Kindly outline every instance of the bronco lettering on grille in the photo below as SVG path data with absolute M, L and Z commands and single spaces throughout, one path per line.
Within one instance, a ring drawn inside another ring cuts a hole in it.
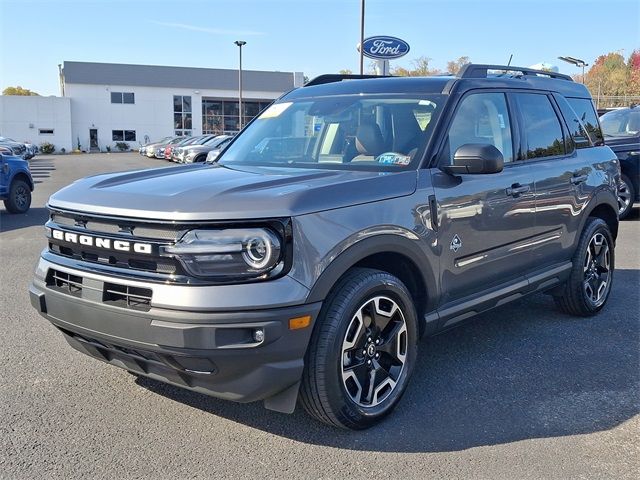
M 51 234 L 54 239 L 76 244 L 91 246 L 102 249 L 113 250 L 124 252 L 133 252 L 141 254 L 152 254 L 152 245 L 147 243 L 133 242 L 122 240 L 112 240 L 108 238 L 95 237 L 90 235 L 79 234 L 52 229 Z

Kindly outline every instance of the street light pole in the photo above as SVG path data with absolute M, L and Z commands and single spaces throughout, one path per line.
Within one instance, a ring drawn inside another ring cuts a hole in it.
M 589 65 L 583 60 L 568 56 L 559 56 L 558 59 L 574 65 L 577 67 L 582 67 L 582 84 L 586 83 L 585 82 L 585 67 Z
M 364 41 L 365 9 L 365 0 L 361 0 L 361 4 L 360 39 L 360 49 L 359 67 L 360 75 L 363 75 L 364 63 L 364 55 L 363 51 L 364 47 Z
M 238 93 L 239 105 L 239 129 L 241 130 L 243 127 L 243 119 L 242 96 L 242 46 L 246 45 L 246 41 L 237 41 L 233 42 L 239 47 L 239 67 L 238 71 L 239 77 L 239 89 Z

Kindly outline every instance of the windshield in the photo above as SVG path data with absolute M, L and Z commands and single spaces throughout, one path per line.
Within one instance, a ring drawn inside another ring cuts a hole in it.
M 628 137 L 640 135 L 640 108 L 629 109 L 615 110 L 607 113 L 600 117 L 600 121 L 603 132 L 606 137 Z
M 285 101 L 273 104 L 259 115 L 228 148 L 220 158 L 220 163 L 226 165 L 254 165 L 342 169 L 360 169 L 389 171 L 415 166 L 431 135 L 439 108 L 444 102 L 444 95 L 432 95 L 408 98 L 400 95 L 385 97 L 374 95 L 350 95 L 302 99 L 291 102 Z

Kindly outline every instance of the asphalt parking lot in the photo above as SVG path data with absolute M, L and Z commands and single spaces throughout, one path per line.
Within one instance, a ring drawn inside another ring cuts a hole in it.
M 36 185 L 31 211 L 23 215 L 9 215 L 0 207 L 0 478 L 341 478 L 606 478 L 639 478 L 640 461 L 640 212 L 636 207 L 630 220 L 622 222 L 617 247 L 614 287 L 607 308 L 598 316 L 582 320 L 558 313 L 550 297 L 538 295 L 507 305 L 445 334 L 422 341 L 419 361 L 410 387 L 396 412 L 380 425 L 364 432 L 337 431 L 309 419 L 300 407 L 292 416 L 264 410 L 261 404 L 237 405 L 134 376 L 73 351 L 56 331 L 30 306 L 27 287 L 44 241 L 42 226 L 48 217 L 44 204 L 51 193 L 78 178 L 98 172 L 164 166 L 168 163 L 131 154 L 37 156 L 31 163 Z

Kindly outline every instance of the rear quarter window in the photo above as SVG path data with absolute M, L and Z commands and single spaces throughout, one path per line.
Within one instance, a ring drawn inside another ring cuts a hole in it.
M 567 101 L 584 125 L 590 138 L 594 145 L 604 145 L 603 136 L 595 109 L 591 99 L 579 98 L 573 98 L 567 97 Z

